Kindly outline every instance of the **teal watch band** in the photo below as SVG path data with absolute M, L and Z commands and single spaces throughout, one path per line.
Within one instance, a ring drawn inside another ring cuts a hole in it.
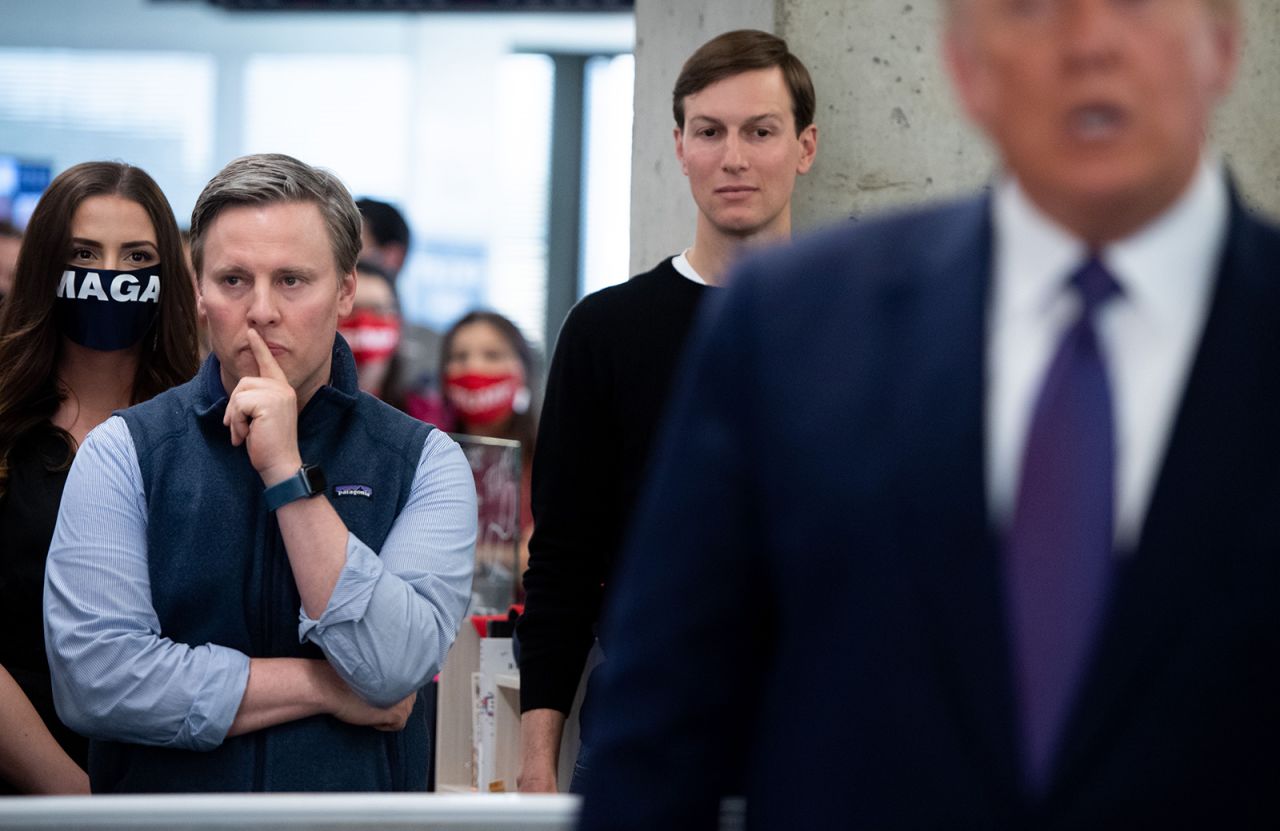
M 264 494 L 267 511 L 274 511 L 283 506 L 298 499 L 310 497 L 325 492 L 326 482 L 322 469 L 317 465 L 308 465 L 304 464 L 295 475 L 265 489 Z

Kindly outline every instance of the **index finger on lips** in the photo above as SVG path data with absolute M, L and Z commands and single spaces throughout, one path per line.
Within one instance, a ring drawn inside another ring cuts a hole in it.
M 256 330 L 249 328 L 247 335 L 250 347 L 258 364 L 260 377 L 269 378 L 288 383 L 288 379 L 276 360 L 260 334 Z

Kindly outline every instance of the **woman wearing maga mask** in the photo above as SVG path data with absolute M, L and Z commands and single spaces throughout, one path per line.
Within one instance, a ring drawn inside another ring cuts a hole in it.
M 494 312 L 472 311 L 456 322 L 445 334 L 442 341 L 440 374 L 445 406 L 453 420 L 451 431 L 469 435 L 514 440 L 521 442 L 522 479 L 520 493 L 520 548 L 519 577 L 527 566 L 529 541 L 533 525 L 530 503 L 530 477 L 537 423 L 529 384 L 533 374 L 532 348 L 513 322 Z
M 157 184 L 143 171 L 120 162 L 93 162 L 76 165 L 56 177 L 41 198 L 28 225 L 11 292 L 0 311 L 0 628 L 0 792 L 64 793 L 89 791 L 84 770 L 88 743 L 61 724 L 54 710 L 44 646 L 42 600 L 45 560 L 69 466 L 86 434 L 116 410 L 137 403 L 190 378 L 197 369 L 194 293 L 172 210 Z
M 399 375 L 397 354 L 400 341 L 401 323 L 398 303 L 391 279 L 383 269 L 367 261 L 361 261 L 356 265 L 357 280 L 351 315 L 339 322 L 338 329 L 350 348 L 357 368 L 358 384 L 360 389 L 404 411 L 405 407 L 400 392 L 394 388 L 393 382 Z

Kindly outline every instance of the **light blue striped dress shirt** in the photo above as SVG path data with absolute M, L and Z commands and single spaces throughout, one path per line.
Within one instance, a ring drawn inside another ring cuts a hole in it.
M 46 640 L 57 713 L 69 727 L 92 738 L 198 750 L 215 748 L 225 739 L 244 694 L 249 672 L 249 656 L 216 644 L 183 644 L 161 637 L 159 621 L 151 602 L 146 541 L 146 498 L 133 440 L 123 419 L 113 416 L 88 435 L 69 473 L 47 562 L 44 603 Z M 299 639 L 316 643 L 340 676 L 368 701 L 379 706 L 397 702 L 429 681 L 444 661 L 470 597 L 477 518 L 474 479 L 462 450 L 445 432 L 435 429 L 424 444 L 408 499 L 378 554 L 349 533 L 346 563 L 324 612 L 315 620 L 299 610 Z

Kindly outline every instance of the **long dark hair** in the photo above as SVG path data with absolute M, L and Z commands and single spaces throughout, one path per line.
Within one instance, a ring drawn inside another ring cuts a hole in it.
M 193 283 L 186 267 L 179 231 L 170 204 L 152 178 L 141 169 L 119 162 L 87 162 L 73 166 L 56 177 L 38 202 L 28 225 L 16 268 L 13 289 L 0 309 L 0 499 L 5 495 L 10 454 L 26 433 L 52 420 L 65 393 L 58 387 L 57 370 L 62 359 L 62 340 L 55 321 L 54 307 L 58 282 L 69 261 L 72 217 L 85 198 L 113 194 L 140 204 L 147 212 L 156 235 L 162 282 L 157 319 L 143 340 L 131 393 L 131 403 L 140 402 L 192 377 L 198 366 Z M 67 444 L 68 454 L 61 467 L 68 466 L 76 445 L 69 433 L 54 427 Z
M 458 332 L 464 327 L 479 323 L 487 324 L 493 327 L 516 353 L 523 367 L 526 383 L 531 388 L 529 406 L 522 412 L 515 412 L 503 438 L 521 441 L 523 460 L 526 466 L 531 462 L 537 430 L 537 417 L 532 392 L 536 380 L 533 353 L 528 342 L 515 324 L 503 315 L 489 311 L 472 311 L 454 323 L 443 337 L 440 354 L 439 378 L 443 391 L 450 354 Z

